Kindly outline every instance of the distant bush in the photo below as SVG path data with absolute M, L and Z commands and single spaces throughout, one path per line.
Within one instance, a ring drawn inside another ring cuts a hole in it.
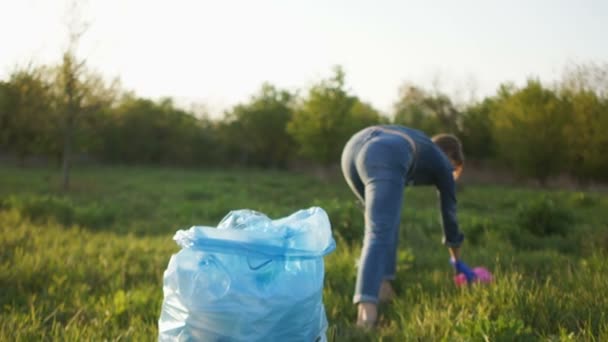
M 28 218 L 32 221 L 42 223 L 52 218 L 57 222 L 66 225 L 68 225 L 72 223 L 74 215 L 74 210 L 71 203 L 68 199 L 50 196 L 34 197 L 36 196 L 20 197 L 11 196 L 3 201 L 3 208 L 16 209 L 24 216 Z
M 459 219 L 461 225 L 463 229 L 467 243 L 472 243 L 470 244 L 476 245 L 480 244 L 483 240 L 486 234 L 495 224 L 494 222 L 487 218 L 477 216 L 461 215 Z
M 595 206 L 598 202 L 598 198 L 597 197 L 584 192 L 575 192 L 577 193 L 573 194 L 571 199 L 572 203 L 580 207 L 591 207 Z
M 81 206 L 77 205 L 68 198 L 53 196 L 39 196 L 17 197 L 12 196 L 2 201 L 0 208 L 13 209 L 20 211 L 23 216 L 28 218 L 34 222 L 43 223 L 49 220 L 52 220 L 62 225 L 67 226 L 76 224 L 86 227 L 97 228 L 109 225 L 115 221 L 116 215 L 116 208 L 104 206 L 97 203 L 92 203 L 88 205 Z
M 506 231 L 507 237 L 511 244 L 518 249 L 527 251 L 548 250 L 552 250 L 564 254 L 570 254 L 575 255 L 581 252 L 581 238 L 579 234 L 574 235 L 570 233 L 568 236 L 556 235 L 537 236 L 527 231 L 515 228 Z
M 542 197 L 538 199 L 519 206 L 517 214 L 517 222 L 521 228 L 532 234 L 537 236 L 558 235 L 566 235 L 570 227 L 574 222 L 574 216 L 571 209 L 558 202 L 546 197 Z

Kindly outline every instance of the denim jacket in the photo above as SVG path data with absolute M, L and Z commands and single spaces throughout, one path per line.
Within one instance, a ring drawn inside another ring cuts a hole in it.
M 434 185 L 438 191 L 444 235 L 443 242 L 447 247 L 459 247 L 464 240 L 464 236 L 460 230 L 458 225 L 456 212 L 457 211 L 456 188 L 452 173 L 454 169 L 448 158 L 432 140 L 421 131 L 402 126 L 394 125 L 379 126 L 391 130 L 396 130 L 409 136 L 415 144 L 415 157 L 413 165 L 409 171 L 404 177 L 406 185 Z

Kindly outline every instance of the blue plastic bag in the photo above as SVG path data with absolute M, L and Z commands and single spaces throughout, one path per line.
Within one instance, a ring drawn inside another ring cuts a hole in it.
M 316 206 L 306 210 L 301 210 L 285 218 L 272 220 L 263 214 L 249 210 L 232 211 L 221 221 L 217 228 L 197 226 L 176 232 L 174 239 L 182 249 L 172 257 L 164 274 L 164 298 L 159 324 L 159 341 L 326 341 L 327 320 L 322 299 L 324 272 L 323 256 L 336 249 L 329 220 L 324 210 Z

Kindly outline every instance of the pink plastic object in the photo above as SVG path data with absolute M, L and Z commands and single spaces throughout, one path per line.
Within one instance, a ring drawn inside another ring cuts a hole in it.
M 492 282 L 492 275 L 490 271 L 483 267 L 474 267 L 473 272 L 477 275 L 473 283 L 488 283 Z M 467 284 L 466 277 L 462 272 L 454 276 L 454 281 L 457 286 L 462 286 Z

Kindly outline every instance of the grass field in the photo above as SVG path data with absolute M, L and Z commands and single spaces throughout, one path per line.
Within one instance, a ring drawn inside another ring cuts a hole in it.
M 22 169 L 3 166 L 0 171 L 0 341 L 66 340 L 71 341 L 151 341 L 157 339 L 157 322 L 163 297 L 162 276 L 172 253 L 179 251 L 172 238 L 176 230 L 196 225 L 214 226 L 232 209 L 251 208 L 278 219 L 300 209 L 318 205 L 328 211 L 338 249 L 327 257 L 324 299 L 330 325 L 328 332 L 329 341 L 395 341 L 608 341 L 608 195 L 595 193 L 532 190 L 494 186 L 465 186 L 459 193 L 459 220 L 468 240 L 463 248 L 464 260 L 471 265 L 485 265 L 493 271 L 497 281 L 487 287 L 455 288 L 446 249 L 442 246 L 436 196 L 432 188 L 407 189 L 402 220 L 396 302 L 382 307 L 379 328 L 371 334 L 354 328 L 355 309 L 351 302 L 362 229 L 362 215 L 343 180 L 323 181 L 309 176 L 275 171 L 247 170 L 202 171 L 154 168 L 126 168 L 76 169 L 73 173 L 73 189 L 67 196 L 58 192 L 59 171 L 48 169 Z

